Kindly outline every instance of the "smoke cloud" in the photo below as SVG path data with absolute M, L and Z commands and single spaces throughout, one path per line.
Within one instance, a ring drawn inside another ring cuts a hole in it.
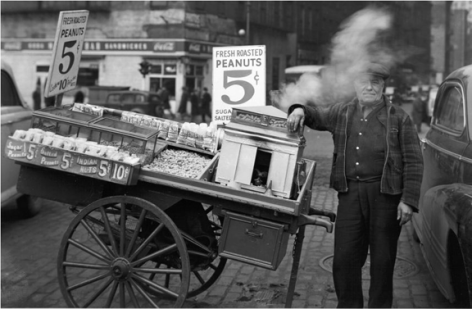
M 355 13 L 342 24 L 339 32 L 332 38 L 332 46 L 329 64 L 323 70 L 321 77 L 311 74 L 304 74 L 297 83 L 284 85 L 279 93 L 277 98 L 273 98 L 274 104 L 284 111 L 288 110 L 289 106 L 296 103 L 305 104 L 327 105 L 351 100 L 355 94 L 352 84 L 355 75 L 362 71 L 366 63 L 371 62 L 380 63 L 390 69 L 394 66 L 397 60 L 394 52 L 387 44 L 387 35 L 392 25 L 392 16 L 387 10 L 378 8 L 367 8 Z

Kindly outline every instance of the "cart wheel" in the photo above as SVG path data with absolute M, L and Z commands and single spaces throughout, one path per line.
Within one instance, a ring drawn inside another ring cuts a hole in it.
M 72 221 L 62 239 L 58 259 L 58 278 L 61 291 L 68 306 L 79 307 L 174 307 L 181 307 L 186 299 L 190 280 L 190 266 L 186 245 L 173 221 L 160 209 L 153 204 L 140 198 L 124 196 L 115 196 L 98 200 L 85 207 Z M 156 269 L 156 264 L 165 265 L 165 269 Z

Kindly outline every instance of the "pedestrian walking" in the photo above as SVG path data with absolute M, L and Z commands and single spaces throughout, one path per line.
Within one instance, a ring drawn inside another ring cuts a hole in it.
M 55 105 L 55 96 L 51 96 L 49 97 L 45 97 L 45 105 L 46 107 L 50 107 Z M 46 78 L 44 85 L 44 93 L 46 93 L 47 80 Z
M 418 133 L 421 133 L 421 129 L 423 118 L 423 112 L 424 104 L 421 97 L 421 92 L 415 93 L 415 97 L 413 103 L 413 107 L 412 114 L 413 122 L 415 125 L 416 129 Z
M 200 108 L 200 99 L 199 92 L 198 88 L 194 88 L 196 89 L 193 89 L 191 95 L 190 94 L 191 112 L 191 122 L 194 122 L 194 118 L 199 114 Z
M 85 97 L 84 92 L 83 94 L 82 90 L 78 90 L 80 91 L 77 91 L 74 97 L 74 103 L 84 103 Z
M 402 98 L 400 92 L 397 88 L 395 88 L 393 94 L 392 99 L 392 103 L 396 105 L 401 106 L 402 104 Z
M 201 111 L 200 111 L 202 119 L 202 122 L 206 122 L 206 115 L 209 115 L 211 119 L 210 107 L 212 99 L 211 95 L 209 93 L 207 88 L 205 86 L 203 89 L 203 94 L 201 100 Z
M 187 114 L 187 106 L 189 99 L 189 94 L 187 88 L 186 86 L 182 87 L 182 91 L 178 113 L 179 114 L 181 119 L 182 119 L 185 117 L 183 116 Z
M 410 220 L 413 212 L 417 212 L 423 169 L 422 155 L 418 136 L 410 118 L 402 109 L 390 103 L 382 92 L 389 73 L 386 67 L 377 63 L 370 63 L 352 80 L 357 97 L 347 103 L 338 103 L 325 108 L 294 104 L 289 108 L 288 125 L 289 130 L 294 132 L 305 124 L 313 129 L 330 131 L 333 135 L 334 153 L 330 182 L 330 186 L 337 190 L 339 200 L 335 230 L 335 238 L 333 268 L 333 276 L 339 307 L 363 307 L 362 268 L 370 251 L 370 282 L 368 306 L 372 308 L 392 307 L 393 295 L 393 274 L 397 251 L 397 244 L 402 226 Z
M 40 84 L 38 85 L 37 83 L 35 90 L 34 90 L 32 95 L 33 101 L 33 106 L 34 110 L 38 110 L 41 109 L 41 91 Z
M 171 110 L 171 108 L 169 100 L 169 93 L 167 85 L 163 85 L 161 88 L 160 90 L 159 88 L 158 94 L 163 103 L 164 110 L 164 114 L 167 118 L 174 119 L 175 117 Z

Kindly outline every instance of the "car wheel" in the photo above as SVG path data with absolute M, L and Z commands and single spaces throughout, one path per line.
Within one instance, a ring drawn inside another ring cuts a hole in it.
M 41 208 L 41 203 L 39 198 L 37 197 L 32 196 L 28 195 L 23 195 L 17 199 L 17 207 L 23 217 L 28 218 L 32 217 L 38 214 Z
M 155 109 L 155 113 L 156 117 L 163 118 L 164 114 L 164 111 L 162 107 L 156 107 Z
M 448 242 L 448 250 L 449 266 L 451 274 L 453 288 L 456 299 L 454 303 L 456 308 L 470 308 L 470 301 L 468 289 L 467 277 L 467 273 L 464 262 L 462 251 L 458 240 L 454 235 L 450 235 Z
M 140 108 L 133 108 L 129 111 L 136 113 L 145 114 L 144 110 Z

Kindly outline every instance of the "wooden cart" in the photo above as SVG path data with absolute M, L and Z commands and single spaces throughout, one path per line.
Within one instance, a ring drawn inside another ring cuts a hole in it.
M 19 192 L 69 204 L 70 210 L 76 214 L 64 235 L 59 250 L 57 266 L 59 284 L 67 306 L 75 307 L 181 307 L 186 299 L 197 295 L 211 286 L 223 271 L 228 258 L 273 270 L 277 268 L 287 251 L 289 235 L 295 235 L 292 269 L 285 306 L 290 308 L 293 297 L 306 224 L 321 225 L 331 233 L 335 214 L 314 209 L 310 205 L 316 162 L 304 159 L 306 174 L 295 199 L 285 199 L 256 192 L 244 191 L 214 182 L 219 154 L 196 149 L 191 150 L 208 157 L 210 163 L 196 179 L 148 170 L 138 166 L 96 158 L 62 149 L 9 138 L 7 142 L 6 155 L 21 165 L 18 187 Z M 191 149 L 172 143 L 157 141 L 154 149 Z M 319 218 L 318 215 L 327 216 L 331 222 Z M 92 122 L 78 124 L 85 128 Z

